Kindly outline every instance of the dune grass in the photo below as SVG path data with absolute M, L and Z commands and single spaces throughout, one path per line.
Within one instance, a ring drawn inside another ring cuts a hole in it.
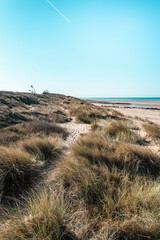
M 110 109 L 110 111 L 113 117 L 124 117 L 124 114 L 116 110 L 112 109 Z
M 111 122 L 107 127 L 104 128 L 104 133 L 108 135 L 112 138 L 116 139 L 118 141 L 122 141 L 132 143 L 142 143 L 142 140 L 136 133 L 129 129 L 128 124 L 122 121 Z
M 1 202 L 6 203 L 16 203 L 17 199 L 21 198 L 21 196 L 27 193 L 30 189 L 39 184 L 44 174 L 45 167 L 51 167 L 54 162 L 62 155 L 62 143 L 57 137 L 56 139 L 50 138 L 36 138 L 34 137 L 27 140 L 22 141 L 12 147 L 7 147 L 1 146 L 0 149 L 0 190 Z
M 36 182 L 40 180 L 41 176 L 41 172 L 38 166 L 35 161 L 35 159 L 28 154 L 20 149 L 11 147 L 2 147 L 1 145 L 0 150 L 0 175 L 1 197 L 1 202 L 12 202 L 12 200 L 16 202 L 16 199 L 20 197 L 22 193 L 24 193 L 30 189 Z
M 72 151 L 74 156 L 77 157 L 83 157 L 93 163 L 99 164 L 104 162 L 110 164 L 110 160 L 111 161 L 114 149 L 112 141 L 109 138 L 108 142 L 107 139 L 103 137 L 99 134 L 94 134 L 92 133 L 87 136 L 83 137 L 80 137 L 72 147 Z
M 99 127 L 99 126 L 97 122 L 95 121 L 91 123 L 91 127 L 92 131 L 94 131 L 100 128 Z
M 119 144 L 116 148 L 115 152 L 114 156 L 115 154 L 116 163 L 119 169 L 124 169 L 131 173 L 144 176 L 150 176 L 155 178 L 160 176 L 160 157 L 149 149 L 147 147 L 135 146 L 131 144 Z
M 7 146 L 8 146 L 16 142 L 21 139 L 21 138 L 22 137 L 17 134 L 12 132 L 3 131 L 1 132 L 0 133 L 0 145 Z
M 38 137 L 45 138 L 48 136 L 56 138 L 56 137 L 60 137 L 64 139 L 66 139 L 67 138 L 69 134 L 65 128 L 61 127 L 56 124 L 55 123 L 42 120 L 38 120 L 36 121 L 32 121 L 25 123 L 19 124 L 12 126 L 7 127 L 0 131 L 0 145 L 7 146 L 13 145 L 14 144 L 21 140 L 25 141 L 26 140 L 29 138 L 34 137 Z
M 6 128 L 2 130 L 3 135 L 10 136 L 14 136 L 19 139 L 26 139 L 27 137 L 34 136 L 46 137 L 45 136 L 61 137 L 65 139 L 67 138 L 68 134 L 67 130 L 65 128 L 61 127 L 54 123 L 49 121 L 39 120 L 35 121 L 35 120 L 12 126 Z M 7 136 L 6 138 L 6 145 L 7 143 Z M 5 137 L 3 143 L 5 144 Z
M 78 112 L 75 117 L 77 122 L 88 124 L 91 124 L 93 120 L 93 118 L 89 117 L 87 113 L 88 112 Z
M 63 196 L 60 198 L 56 196 L 52 193 L 48 193 L 44 190 L 39 195 L 35 194 L 28 199 L 26 207 L 26 214 L 24 219 L 24 212 L 19 209 L 17 211 L 12 217 L 10 213 L 7 217 L 12 219 L 9 226 L 1 226 L 0 231 L 0 235 L 1 239 L 6 240 L 11 240 L 15 239 L 22 240 L 45 240 L 43 239 L 52 240 L 70 240 L 75 239 L 72 234 L 67 228 L 65 224 L 65 214 L 64 216 L 65 210 L 63 204 Z
M 33 134 L 40 133 L 48 136 L 51 135 L 55 134 L 60 135 L 64 138 L 66 138 L 68 135 L 67 131 L 63 128 L 55 124 L 56 123 L 40 120 L 36 121 L 31 121 L 27 123 L 23 123 L 21 126 L 21 128 L 26 130 L 29 133 L 35 133 Z
M 133 117 L 133 118 L 139 121 L 145 122 L 146 120 L 143 118 L 137 116 Z
M 155 140 L 160 140 L 160 126 L 157 124 L 151 123 L 153 124 L 143 124 L 143 127 L 147 134 L 147 136 L 153 138 Z
M 1 202 L 0 209 L 0 239 L 5 240 L 127 240 L 142 240 L 147 239 L 160 240 L 160 156 L 150 150 L 148 146 L 141 146 L 142 140 L 136 133 L 137 128 L 131 119 L 127 119 L 120 113 L 111 109 L 103 109 L 72 97 L 54 96 L 50 103 L 51 111 L 42 112 L 47 107 L 50 96 L 44 96 L 43 100 L 39 98 L 39 107 L 25 107 L 27 112 L 31 110 L 36 114 L 30 117 L 34 119 L 37 113 L 49 121 L 40 120 L 37 116 L 37 120 L 23 123 L 3 129 L 0 139 L 0 143 L 9 147 L 0 146 L 0 198 Z M 81 136 L 68 150 L 65 158 L 62 138 L 66 139 L 68 134 L 66 130 L 56 125 L 51 120 L 59 121 L 64 120 L 61 116 L 67 117 L 68 112 L 79 122 L 91 124 L 91 131 L 86 135 Z M 159 126 L 153 123 L 146 122 L 143 124 L 149 126 L 152 139 L 158 139 L 157 134 Z M 58 104 L 58 108 L 51 108 L 54 103 Z M 57 111 L 61 108 L 65 113 Z M 25 113 L 20 109 L 21 114 Z M 137 125 L 140 126 L 137 119 Z
M 56 177 L 56 182 L 51 183 L 58 189 L 49 191 L 45 190 L 38 194 L 35 194 L 28 199 L 25 212 L 19 209 L 12 215 L 7 216 L 11 222 L 0 226 L 0 238 L 4 240 L 8 239 L 29 240 L 33 239 L 38 240 L 48 239 L 49 240 L 68 240 L 93 239 L 122 240 L 120 239 L 134 240 L 153 239 L 158 240 L 160 236 L 160 218 L 159 214 L 160 208 L 160 186 L 159 182 L 136 176 L 133 178 L 129 174 L 124 171 L 120 171 L 115 168 L 109 170 L 107 166 L 99 166 L 92 164 L 84 158 L 79 159 L 73 158 L 67 158 L 58 163 L 54 173 Z M 79 217 L 85 215 L 89 224 L 84 227 L 85 222 Z M 80 201 L 85 203 L 82 208 Z M 79 205 L 75 203 L 79 198 Z M 57 181 L 60 182 L 61 186 L 59 184 L 56 186 Z M 66 195 L 70 195 L 69 199 Z
M 70 120 L 67 115 L 66 112 L 65 112 L 61 110 L 57 110 L 54 112 L 49 114 L 49 118 L 52 119 L 53 122 L 58 123 L 64 123 L 69 121 Z
M 88 105 L 82 106 L 84 105 L 74 108 L 76 107 L 69 109 L 70 115 L 75 117 L 77 122 L 81 122 L 83 123 L 90 124 L 96 121 L 97 120 L 103 119 L 105 120 L 116 119 L 120 119 L 124 115 L 116 111 L 112 110 L 104 109 L 97 107 L 93 105 Z
M 160 172 L 160 157 L 147 148 L 140 146 L 136 146 L 132 144 L 123 143 L 123 144 L 113 142 L 111 138 L 105 138 L 99 133 L 95 134 L 93 133 L 87 136 L 79 138 L 76 143 L 72 147 L 72 151 L 74 156 L 80 158 L 84 158 L 91 162 L 91 163 L 100 165 L 101 164 L 106 164 L 110 169 L 116 167 L 121 170 L 125 170 L 133 174 L 150 176 L 155 178 L 159 176 Z
M 38 160 L 39 160 L 47 164 L 48 163 L 50 164 L 62 154 L 62 147 L 59 139 L 57 138 L 38 138 L 34 137 L 25 141 L 21 142 L 21 144 L 24 150 L 29 153 L 38 158 Z
M 120 171 L 114 168 L 110 170 L 105 166 L 98 166 L 90 163 L 83 158 L 79 159 L 66 159 L 63 163 L 59 164 L 59 169 L 57 169 L 57 174 L 63 181 L 64 188 L 69 190 L 70 189 L 74 190 L 79 197 L 84 199 L 88 213 L 89 222 L 94 223 L 94 231 L 91 225 L 85 234 L 89 236 L 84 239 L 90 239 L 89 235 L 93 230 L 95 239 L 128 239 L 132 240 L 137 239 L 137 240 L 146 238 L 155 239 L 159 239 L 160 235 L 160 221 L 159 214 L 160 206 L 159 193 L 160 187 L 159 183 L 154 182 L 136 176 L 132 182 L 129 174 L 123 171 Z M 104 233 L 103 230 L 103 226 L 105 225 Z M 101 234 L 103 238 L 100 238 Z

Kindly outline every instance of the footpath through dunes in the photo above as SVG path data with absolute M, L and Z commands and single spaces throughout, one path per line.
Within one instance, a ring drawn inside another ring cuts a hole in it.
M 67 147 L 71 147 L 71 146 L 78 138 L 79 137 L 82 135 L 83 135 L 87 134 L 90 130 L 91 128 L 89 124 L 81 123 L 76 123 L 74 118 L 71 122 L 64 123 L 58 124 L 62 127 L 66 128 L 66 129 L 69 134 L 68 138 L 66 140 L 66 145 Z

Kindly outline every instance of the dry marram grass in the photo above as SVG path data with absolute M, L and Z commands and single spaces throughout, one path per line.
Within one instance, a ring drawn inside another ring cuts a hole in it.
M 154 123 L 150 124 L 144 124 L 143 127 L 147 134 L 147 136 L 152 138 L 156 140 L 160 140 L 160 126 L 157 124 L 152 124 Z
M 104 109 L 90 104 L 82 100 L 61 95 L 37 95 L 2 93 L 0 99 L 1 104 L 0 115 L 1 120 L 0 141 L 0 194 L 1 206 L 0 239 L 5 240 L 104 240 L 129 240 L 160 239 L 160 156 L 156 153 L 149 150 L 149 142 L 145 141 L 146 147 L 141 145 L 145 143 L 138 134 L 142 124 L 148 136 L 156 141 L 151 141 L 152 146 L 159 139 L 159 126 L 150 122 L 146 122 L 142 119 L 131 119 L 112 109 Z M 68 148 L 66 141 L 68 134 L 66 130 L 53 122 L 69 122 L 72 117 L 75 121 L 91 124 L 91 131 L 78 139 Z M 65 158 L 65 148 L 68 152 Z

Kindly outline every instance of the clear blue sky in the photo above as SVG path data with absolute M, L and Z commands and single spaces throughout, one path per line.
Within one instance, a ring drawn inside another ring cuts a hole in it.
M 52 92 L 62 93 L 80 97 L 160 97 L 160 0 L 69 0 L 50 0 L 71 22 L 71 24 L 64 19 L 46 0 L 0 0 L 0 90 L 24 91 L 28 91 L 32 83 L 39 94 L 46 89 Z

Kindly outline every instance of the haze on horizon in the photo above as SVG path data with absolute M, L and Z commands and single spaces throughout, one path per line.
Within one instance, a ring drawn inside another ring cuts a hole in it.
M 80 97 L 160 97 L 160 1 L 156 0 L 87 0 L 76 1 L 70 0 L 49 0 L 58 10 L 54 9 L 47 0 L 0 0 L 0 90 L 20 91 L 27 92 L 33 84 L 38 94 L 47 89 L 51 92 L 61 93 Z

